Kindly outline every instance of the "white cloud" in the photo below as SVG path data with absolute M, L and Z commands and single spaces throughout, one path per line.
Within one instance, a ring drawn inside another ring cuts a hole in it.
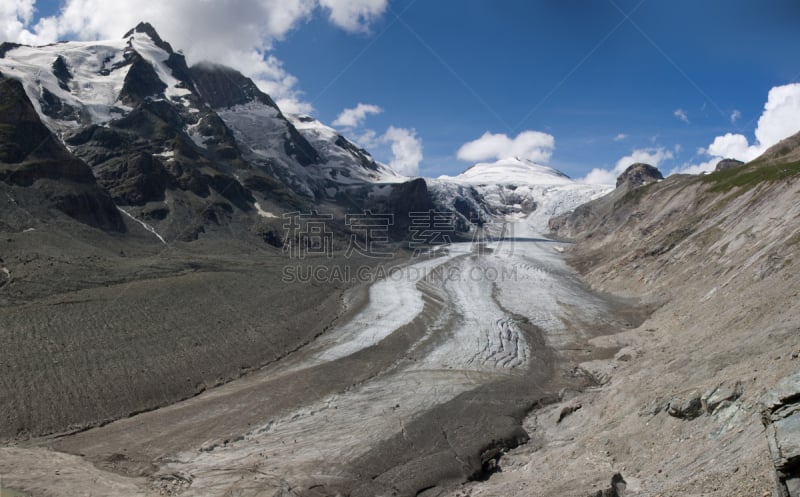
M 711 159 L 697 164 L 685 164 L 670 173 L 687 172 L 691 171 L 698 172 L 709 171 L 713 170 L 718 162 L 726 157 L 748 162 L 763 154 L 766 150 L 780 141 L 800 131 L 800 82 L 786 85 L 774 87 L 770 90 L 764 109 L 755 131 L 755 142 L 751 144 L 746 135 L 730 133 L 721 136 L 717 136 L 707 149 L 697 150 Z
M 730 122 L 734 124 L 740 119 L 742 115 L 740 111 L 738 110 L 733 110 L 730 116 Z
M 658 167 L 664 161 L 673 158 L 673 152 L 663 147 L 654 147 L 656 148 L 634 149 L 630 155 L 620 158 L 612 169 L 595 168 L 578 181 L 590 184 L 609 184 L 614 185 L 619 175 L 623 173 L 629 166 L 635 163 L 643 163 Z
M 381 139 L 382 142 L 391 144 L 392 157 L 389 166 L 401 175 L 412 176 L 418 175 L 419 171 L 419 165 L 423 158 L 423 148 L 421 139 L 417 137 L 415 130 L 411 129 L 398 128 L 391 125 Z
M 764 111 L 759 120 L 755 133 L 757 144 L 764 151 L 776 143 L 800 130 L 800 82 L 782 86 L 774 87 L 770 90 Z
M 626 134 L 622 133 L 621 133 L 614 137 L 613 141 L 618 142 L 626 140 L 628 137 Z
M 497 160 L 512 157 L 518 157 L 528 159 L 537 162 L 548 162 L 555 148 L 555 140 L 552 135 L 536 131 L 524 131 L 513 139 L 504 134 L 494 134 L 487 132 L 479 139 L 464 144 L 457 152 L 458 159 L 468 162 L 479 162 L 484 160 L 497 159 Z
M 680 120 L 687 124 L 691 123 L 690 122 L 687 114 L 685 110 L 684 110 L 680 108 L 674 111 L 673 115 Z
M 388 0 L 319 0 L 321 6 L 329 10 L 329 18 L 332 23 L 350 32 L 364 32 L 368 30 L 370 24 L 384 13 L 388 5 Z
M 359 103 L 355 108 L 351 108 L 343 110 L 341 113 L 332 124 L 335 126 L 347 128 L 356 128 L 362 125 L 368 115 L 373 115 L 382 113 L 383 109 L 376 105 Z
M 290 111 L 308 112 L 312 107 L 306 102 L 302 102 L 296 79 L 285 71 L 280 61 L 269 54 L 274 42 L 281 39 L 321 8 L 326 9 L 332 23 L 349 31 L 363 31 L 386 10 L 388 0 L 230 0 L 224 1 L 170 0 L 66 0 L 57 16 L 41 19 L 33 26 L 35 0 L 3 0 L 0 4 L 0 39 L 30 44 L 46 44 L 68 37 L 87 40 L 118 38 L 141 21 L 151 22 L 162 37 L 177 49 L 183 49 L 190 63 L 207 60 L 232 66 L 255 80 L 260 87 Z
M 377 134 L 377 132 L 371 129 L 367 129 L 352 137 L 355 143 L 360 147 L 367 149 L 376 148 L 380 146 L 380 140 Z
M 681 166 L 675 168 L 669 172 L 670 175 L 675 174 L 699 174 L 714 170 L 720 159 L 714 157 L 713 159 L 697 164 L 686 163 Z
M 29 34 L 26 28 L 30 23 L 34 15 L 35 7 L 34 9 L 35 0 L 4 0 L 0 5 L 0 40 L 7 41 L 20 41 Z

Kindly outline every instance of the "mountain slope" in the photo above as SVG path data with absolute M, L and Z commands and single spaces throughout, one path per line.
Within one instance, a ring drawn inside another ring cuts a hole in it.
M 0 75 L 0 184 L 11 204 L 4 208 L 0 217 L 0 226 L 5 225 L 14 230 L 21 228 L 17 223 L 28 216 L 31 211 L 41 212 L 41 217 L 50 217 L 43 209 L 54 208 L 81 222 L 106 230 L 125 232 L 125 226 L 110 196 L 98 186 L 90 169 L 85 163 L 74 156 L 57 140 L 43 124 L 19 82 Z M 20 215 L 19 209 L 26 211 L 28 215 Z
M 618 350 L 613 358 L 585 362 L 575 371 L 595 379 L 599 388 L 569 397 L 529 419 L 527 429 L 539 435 L 536 446 L 511 452 L 500 464 L 504 470 L 487 483 L 470 488 L 470 495 L 588 495 L 592 488 L 606 487 L 615 473 L 621 473 L 627 483 L 626 495 L 790 495 L 798 477 L 796 439 L 796 400 L 800 394 L 796 376 L 800 354 L 800 308 L 796 304 L 800 289 L 800 273 L 795 269 L 800 253 L 800 168 L 800 133 L 775 146 L 753 162 L 703 176 L 676 175 L 637 187 L 624 182 L 612 193 L 551 222 L 554 234 L 577 242 L 569 252 L 573 262 L 596 289 L 636 297 L 659 307 L 641 327 L 591 341 L 594 346 Z M 536 473 L 524 470 L 530 464 L 536 464 Z M 782 415 L 774 411 L 783 402 Z

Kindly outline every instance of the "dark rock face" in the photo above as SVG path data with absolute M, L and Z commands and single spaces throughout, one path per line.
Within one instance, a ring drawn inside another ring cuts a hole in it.
M 359 165 L 364 168 L 369 170 L 376 171 L 379 169 L 377 164 L 370 154 L 362 148 L 358 147 L 344 137 L 339 135 L 335 142 L 335 144 L 341 148 L 346 150 L 352 154 L 358 161 Z
M 69 121 L 81 121 L 80 111 L 65 103 L 44 87 L 42 91 L 41 108 L 43 113 L 48 116 L 55 119 Z
M 67 65 L 65 60 L 62 56 L 58 56 L 52 66 L 53 73 L 58 80 L 60 87 L 66 91 L 69 91 L 68 83 L 73 79 L 73 77 Z
M 770 452 L 775 469 L 774 479 L 775 483 L 774 495 L 780 497 L 800 497 L 800 372 L 780 381 L 774 390 L 768 393 L 762 401 L 762 421 L 765 426 Z
M 106 230 L 125 231 L 125 225 L 110 196 L 97 185 L 91 170 L 85 163 L 72 155 L 54 135 L 44 126 L 20 83 L 0 76 L 0 181 L 12 186 L 32 189 L 41 199 L 43 205 L 54 207 L 80 222 Z
M 8 51 L 12 50 L 21 46 L 20 44 L 9 42 L 3 42 L 1 43 L 0 44 L 0 58 L 3 58 Z
M 162 94 L 167 87 L 161 80 L 150 63 L 146 61 L 136 52 L 127 52 L 126 57 L 131 66 L 125 78 L 124 85 L 119 97 L 120 101 L 129 105 L 134 105 L 142 101 L 148 97 L 155 96 Z
M 664 180 L 663 176 L 659 170 L 653 166 L 641 163 L 635 163 L 627 168 L 617 179 L 616 188 L 627 184 L 629 188 L 636 188 L 660 180 Z
M 715 171 L 720 171 L 737 167 L 745 164 L 744 162 L 734 159 L 724 159 L 717 164 Z
M 422 177 L 409 182 L 391 186 L 393 190 L 389 196 L 386 204 L 379 211 L 386 213 L 393 213 L 395 217 L 395 222 L 391 229 L 392 234 L 397 238 L 401 239 L 408 236 L 411 223 L 411 213 L 419 212 L 423 213 L 436 209 L 432 201 L 425 181 Z
M 234 69 L 219 65 L 207 63 L 201 63 L 190 68 L 190 72 L 198 92 L 208 103 L 213 109 L 228 108 L 253 102 L 258 102 L 278 110 L 277 105 L 269 96 L 260 91 L 254 82 Z
M 206 63 L 202 63 L 189 69 L 195 87 L 204 100 L 214 109 L 223 109 L 254 102 L 274 108 L 277 114 L 276 119 L 281 120 L 286 128 L 288 135 L 283 144 L 285 152 L 296 159 L 301 165 L 306 166 L 323 162 L 318 152 L 297 130 L 283 115 L 273 100 L 259 89 L 252 80 L 231 68 Z

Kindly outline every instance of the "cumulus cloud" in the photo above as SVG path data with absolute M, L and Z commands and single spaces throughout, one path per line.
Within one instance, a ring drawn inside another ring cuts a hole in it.
M 368 115 L 373 115 L 382 113 L 383 109 L 376 105 L 359 103 L 355 108 L 348 108 L 341 112 L 341 113 L 332 124 L 334 126 L 348 128 L 355 128 L 361 126 Z
M 614 137 L 613 141 L 618 142 L 623 141 L 627 139 L 627 135 L 623 133 L 621 133 Z
M 742 114 L 739 110 L 733 110 L 730 116 L 730 120 L 732 124 L 734 124 L 740 119 Z
M 36 37 L 35 33 L 27 29 L 34 17 L 35 11 L 35 0 L 4 0 L 0 5 L 0 41 L 9 41 L 26 42 L 35 41 Z
M 670 173 L 697 173 L 713 170 L 718 162 L 726 157 L 748 162 L 763 154 L 766 150 L 780 141 L 800 131 L 800 82 L 786 85 L 774 87 L 770 90 L 764 109 L 755 131 L 755 140 L 752 144 L 745 135 L 730 133 L 716 137 L 707 148 L 699 150 L 708 159 L 697 163 L 687 163 L 675 169 Z
M 375 130 L 368 129 L 358 133 L 351 138 L 358 146 L 368 149 L 380 147 L 380 138 Z
M 40 19 L 33 25 L 35 0 L 4 0 L 0 5 L 0 35 L 4 40 L 30 44 L 47 44 L 67 37 L 88 40 L 118 38 L 141 21 L 151 22 L 165 40 L 184 51 L 190 63 L 206 60 L 230 65 L 251 78 L 289 112 L 309 112 L 312 106 L 301 100 L 296 78 L 287 73 L 279 60 L 269 54 L 274 42 L 281 39 L 321 8 L 327 12 L 332 23 L 349 31 L 363 31 L 386 10 L 388 0 L 228 0 L 224 2 L 187 0 L 66 0 L 57 16 Z
M 494 134 L 487 132 L 479 138 L 461 146 L 457 153 L 458 159 L 468 162 L 477 162 L 494 159 L 498 160 L 511 157 L 518 157 L 528 159 L 537 162 L 548 162 L 555 148 L 555 140 L 552 135 L 536 131 L 525 131 L 513 138 L 503 134 Z
M 416 135 L 416 131 L 412 129 L 398 128 L 391 125 L 380 140 L 391 145 L 392 157 L 389 166 L 400 174 L 408 176 L 415 176 L 419 174 L 419 165 L 423 158 L 423 147 L 421 139 Z
M 634 149 L 630 155 L 620 158 L 612 169 L 595 168 L 578 181 L 590 184 L 609 184 L 614 185 L 618 176 L 626 170 L 631 165 L 635 163 L 643 163 L 658 167 L 664 161 L 673 158 L 673 152 L 663 147 L 653 147 L 655 148 Z
M 680 108 L 674 111 L 673 115 L 680 120 L 687 124 L 691 123 L 690 122 L 687 114 L 685 110 L 684 110 Z
M 329 11 L 329 18 L 332 23 L 350 32 L 364 32 L 368 30 L 370 24 L 384 13 L 388 5 L 388 0 L 319 0 L 321 6 Z
M 707 161 L 695 164 L 687 163 L 674 169 L 669 172 L 670 175 L 675 174 L 701 174 L 709 171 L 713 171 L 720 160 L 718 157 Z

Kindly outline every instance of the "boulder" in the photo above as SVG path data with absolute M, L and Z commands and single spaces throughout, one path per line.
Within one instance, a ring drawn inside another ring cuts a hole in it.
M 800 497 L 800 372 L 780 381 L 774 389 L 766 394 L 762 400 L 762 421 L 765 425 L 769 448 L 774 468 L 774 479 L 775 487 L 773 495 L 779 497 Z
M 668 414 L 673 417 L 686 420 L 691 420 L 703 415 L 703 406 L 700 393 L 694 390 L 680 395 L 675 396 L 669 403 L 667 409 Z

